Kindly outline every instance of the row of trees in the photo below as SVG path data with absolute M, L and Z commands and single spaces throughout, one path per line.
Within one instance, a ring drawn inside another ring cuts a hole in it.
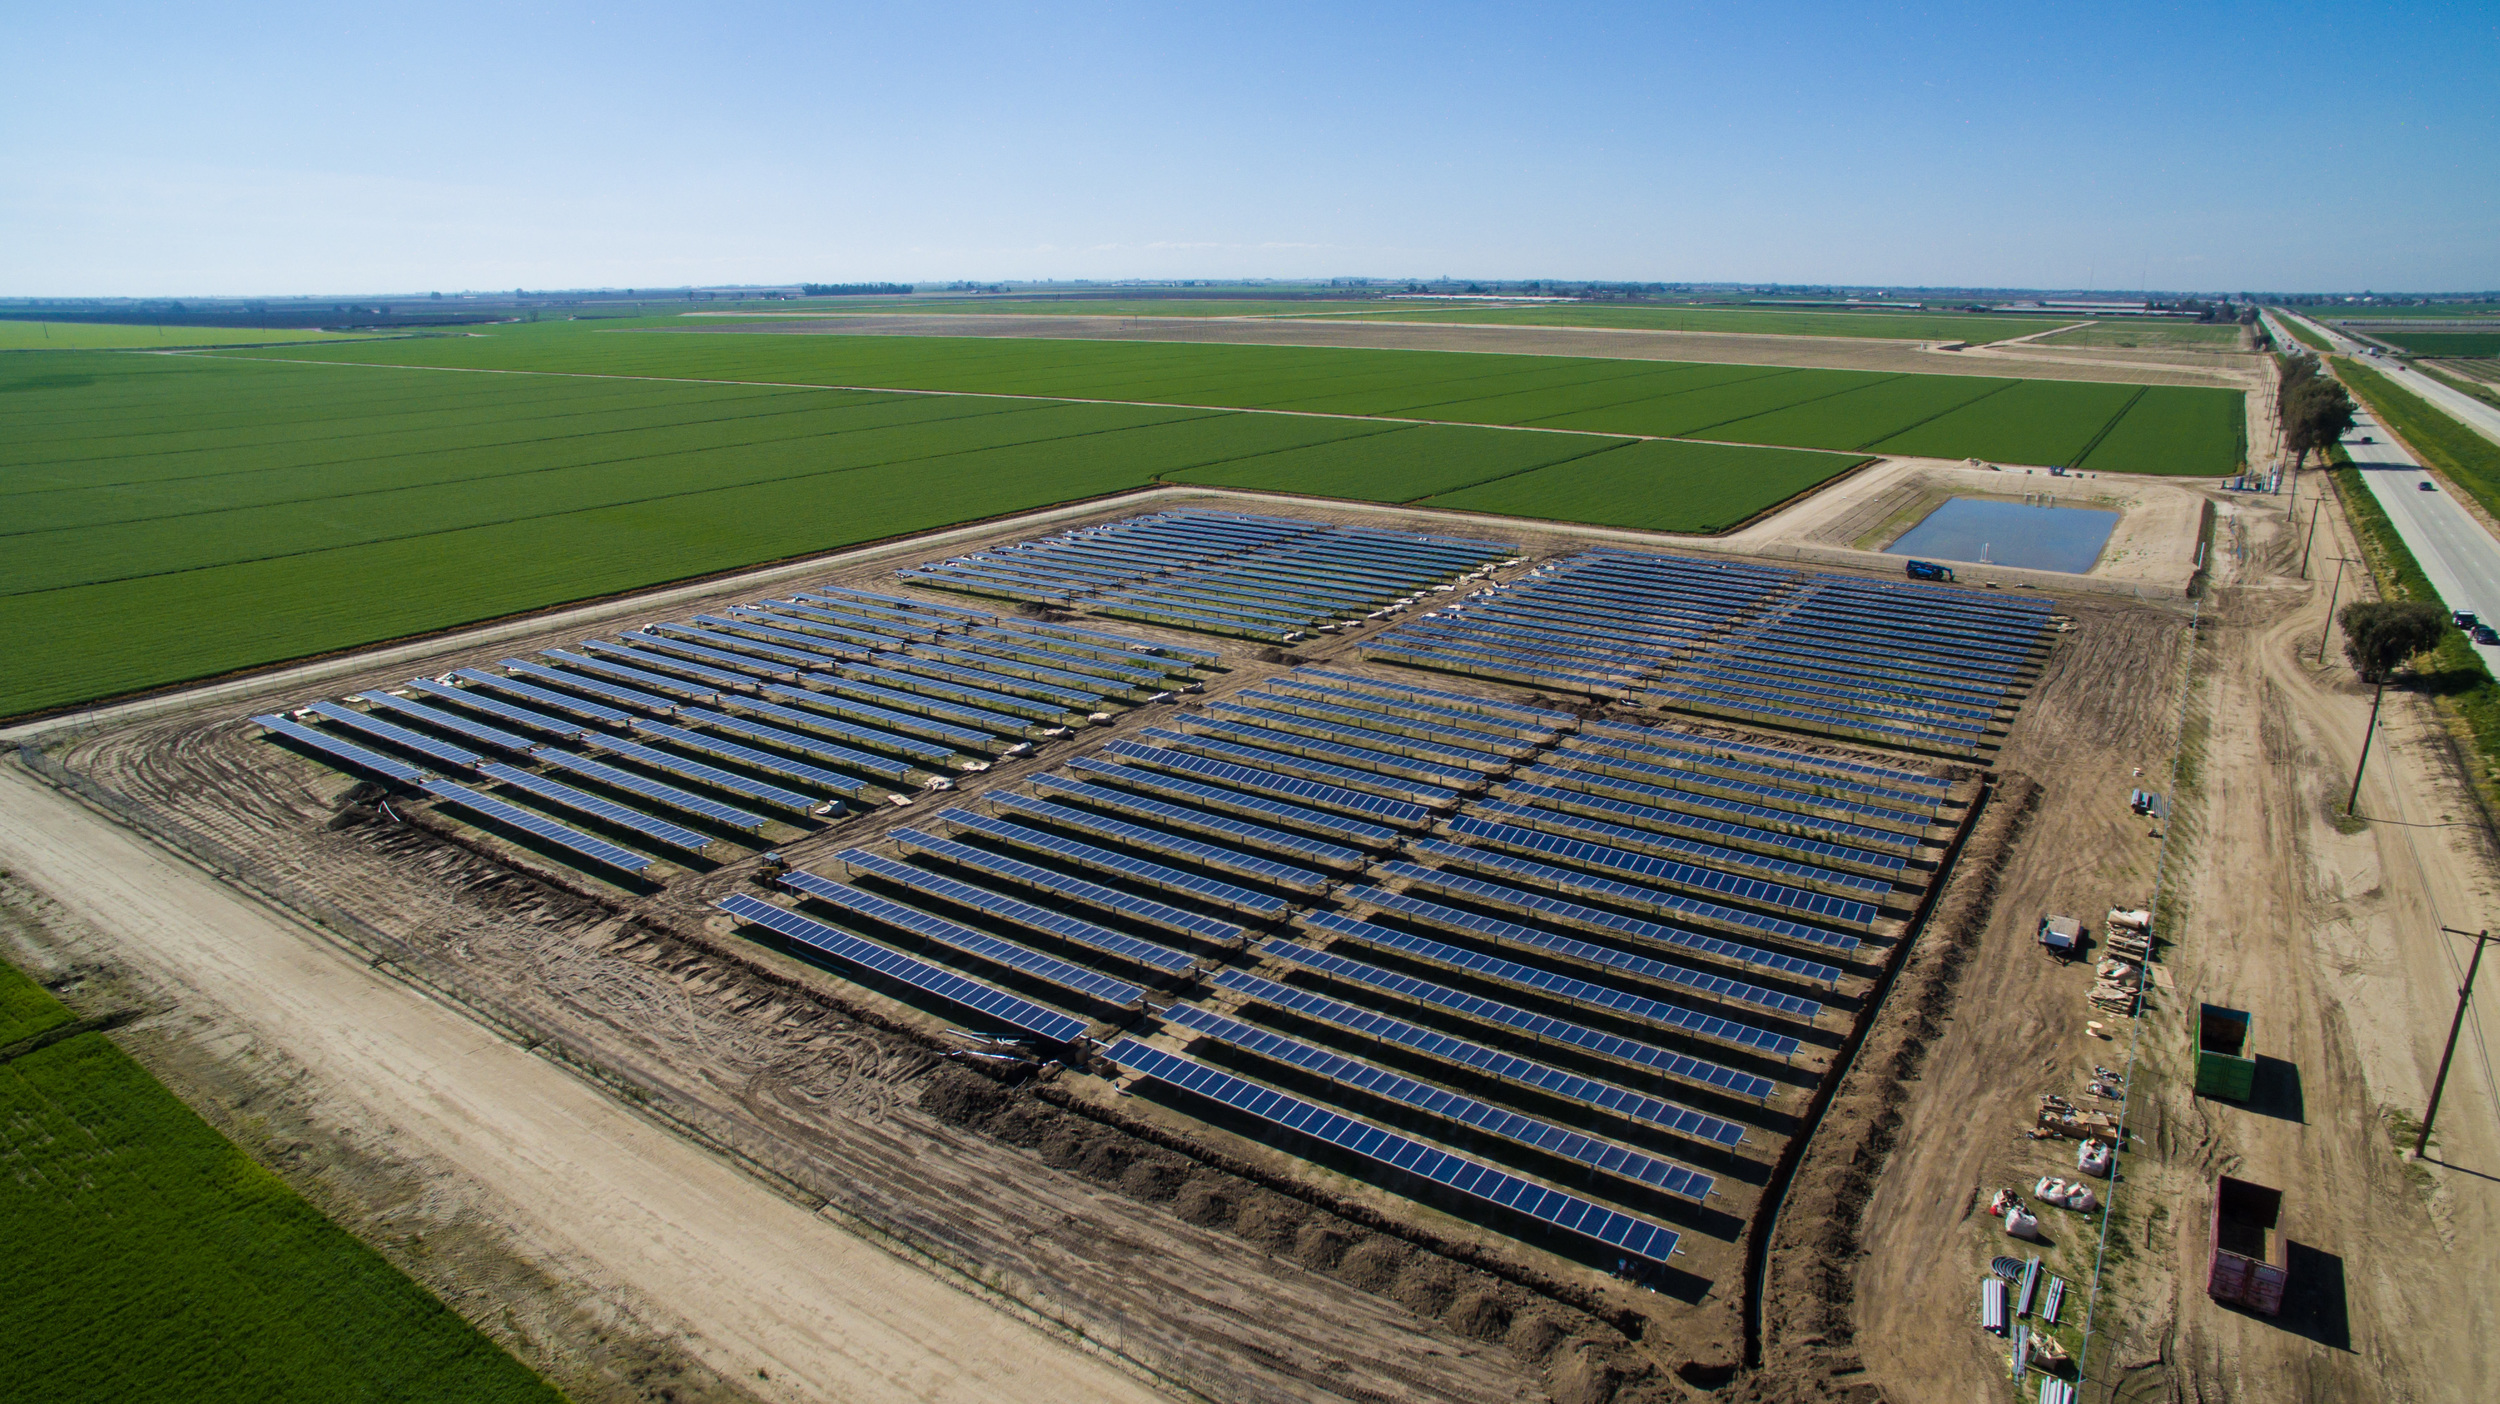
M 2282 372 L 2278 400 L 2278 419 L 2285 435 L 2286 447 L 2295 454 L 2295 468 L 2301 466 L 2312 449 L 2322 453 L 2352 428 L 2355 422 L 2355 407 L 2348 391 L 2340 382 L 2321 374 L 2317 356 L 2304 354 L 2278 357 Z
M 800 285 L 802 295 L 811 297 L 848 295 L 899 296 L 910 295 L 914 290 L 912 285 L 896 283 L 857 283 L 835 284 L 804 283 Z

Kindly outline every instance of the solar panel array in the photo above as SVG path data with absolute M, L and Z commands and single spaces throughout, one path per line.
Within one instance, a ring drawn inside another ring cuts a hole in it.
M 1971 589 L 1802 572 L 1723 559 L 1591 549 L 1542 567 L 1515 581 L 1485 587 L 1357 646 L 1362 656 L 1394 664 L 1452 672 L 1927 751 L 1974 755 L 2003 729 L 2005 712 L 2021 701 L 2045 643 L 2050 606 L 2036 598 Z
M 911 583 L 1011 600 L 1086 608 L 1096 613 L 1223 635 L 1284 642 L 1404 610 L 1462 576 L 1481 574 L 1517 549 L 1508 543 L 1191 509 L 1140 516 L 933 562 L 898 572 Z
M 1671 766 L 1766 803 L 1865 805 L 1910 827 L 1882 831 L 1915 853 L 1949 789 L 1924 771 L 1661 728 L 1629 728 L 1501 699 L 1315 667 L 1271 677 L 1174 727 L 1143 727 L 1060 766 L 837 855 L 838 878 L 791 870 L 780 881 L 800 911 L 847 933 L 1102 1029 L 1135 1019 L 1118 1000 L 1089 995 L 1079 969 L 1163 1009 L 1153 1051 L 1257 1087 L 1280 1077 L 1297 1104 L 1356 1124 L 1387 1113 L 1407 1140 L 1528 1179 L 1566 1163 L 1590 1201 L 1637 1217 L 1650 1195 L 1706 1195 L 1713 1176 L 1678 1160 L 1669 1143 L 1716 1155 L 1747 1143 L 1750 1122 L 1775 1141 L 1820 1073 L 1812 1050 L 1832 1046 L 1826 1013 L 1866 986 L 1865 944 L 1918 879 L 1900 855 L 1522 779 L 1576 757 Z M 1471 785 L 1423 790 L 1390 771 L 1413 759 Z M 1218 737 L 1199 716 L 1250 718 Z
M 605 875 L 661 873 L 652 858 L 625 845 L 654 844 L 696 861 L 770 840 L 773 826 L 806 826 L 940 787 L 1130 705 L 1195 691 L 1215 652 L 1098 630 L 1012 620 L 964 607 L 825 586 L 539 652 L 255 718 L 266 730 L 357 773 L 428 791 L 449 809 L 540 841 L 540 852 Z M 502 797 L 453 783 L 487 781 Z

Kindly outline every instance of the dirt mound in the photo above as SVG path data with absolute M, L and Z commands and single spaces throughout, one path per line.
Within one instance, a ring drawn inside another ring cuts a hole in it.
M 1294 1257 L 1305 1266 L 1317 1270 L 1326 1271 L 1340 1266 L 1352 1238 L 1345 1225 L 1332 1219 L 1308 1221 L 1298 1232 L 1293 1252 Z
M 918 1098 L 918 1107 L 939 1119 L 955 1125 L 972 1126 L 987 1121 L 1007 1105 L 1013 1094 L 994 1081 L 958 1064 L 948 1064 L 931 1075 Z
M 1553 1315 L 1545 1312 L 1534 1312 L 1515 1317 L 1504 1338 L 1506 1345 L 1527 1363 L 1540 1363 L 1552 1354 L 1567 1334 L 1566 1326 Z
M 1479 1340 L 1500 1340 L 1512 1328 L 1512 1309 L 1499 1293 L 1487 1288 L 1475 1287 L 1461 1292 L 1443 1316 L 1444 1323 L 1464 1335 Z
M 1174 1212 L 1185 1221 L 1205 1228 L 1222 1229 L 1230 1227 L 1235 1221 L 1241 1195 L 1241 1185 L 1230 1177 L 1211 1172 L 1197 1172 L 1191 1174 L 1181 1186 L 1174 1200 Z
M 1390 1295 L 1424 1318 L 1437 1318 L 1449 1309 L 1459 1287 L 1458 1273 L 1447 1260 L 1434 1257 L 1417 1257 L 1400 1274 Z
M 1119 1176 L 1118 1185 L 1122 1192 L 1136 1198 L 1157 1202 L 1167 1201 L 1177 1195 L 1189 1171 L 1187 1163 L 1169 1157 L 1148 1156 L 1132 1162 Z
M 1547 1388 L 1552 1404 L 1610 1404 L 1622 1379 L 1622 1374 L 1601 1342 L 1583 1338 L 1568 1343 L 1554 1355 L 1547 1372 Z
M 1365 1238 L 1344 1254 L 1338 1276 L 1351 1285 L 1374 1292 L 1385 1292 L 1397 1281 L 1409 1255 L 1405 1246 L 1394 1239 L 1374 1234 Z
M 1283 1253 L 1293 1245 L 1309 1215 L 1307 1207 L 1268 1191 L 1256 1191 L 1242 1203 L 1233 1226 L 1236 1235 L 1270 1252 Z

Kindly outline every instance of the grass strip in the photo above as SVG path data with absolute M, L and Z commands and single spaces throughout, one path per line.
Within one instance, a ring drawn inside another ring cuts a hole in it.
M 2487 810 L 2500 806 L 2500 687 L 2463 630 L 2448 630 L 2426 659 L 2416 662 L 2415 687 L 2432 696 L 2453 727 L 2463 728 L 2463 741 L 2475 760 L 2470 772 L 2474 788 Z M 2446 610 L 2453 607 L 2440 596 L 2374 496 L 2353 471 L 2331 471 L 2325 474 L 2362 546 L 2363 555 L 2383 599 L 2431 602 Z
M 0 1049 L 72 1021 L 72 1012 L 31 978 L 4 962 L 0 962 Z
M 2328 353 L 2332 348 L 2325 338 L 2313 330 L 2305 323 L 2295 319 L 2289 314 L 2277 309 L 2276 320 L 2303 345 L 2321 354 Z

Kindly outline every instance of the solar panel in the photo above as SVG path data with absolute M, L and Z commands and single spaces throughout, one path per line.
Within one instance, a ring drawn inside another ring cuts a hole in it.
M 1513 783 L 1503 792 L 1512 799 L 1523 798 L 1538 802 L 1543 813 L 1558 810 L 1591 811 L 1625 819 L 1645 829 L 1666 829 L 1710 835 L 1737 847 L 1769 848 L 1811 856 L 1828 862 L 1878 868 L 1891 873 L 1903 872 L 1907 862 L 1899 856 L 1852 848 L 1677 811 L 1660 809 L 1607 797 L 1528 783 Z
M 1921 814 L 1797 788 L 1794 784 L 1776 784 L 1638 760 L 1614 754 L 1575 749 L 1551 756 L 1551 763 L 1603 773 L 1618 774 L 1676 788 L 1697 788 L 1744 796 L 1753 802 L 1779 807 L 1829 812 L 1852 817 L 1855 822 L 1891 826 L 1911 834 L 1922 833 L 1935 822 L 1933 809 Z M 1793 781 L 1802 778 L 1791 774 L 1784 777 Z
M 1348 767 L 1302 755 L 1299 751 L 1322 751 L 1328 743 L 1312 742 L 1295 744 L 1299 739 L 1278 735 L 1271 746 L 1257 730 L 1191 718 L 1187 721 L 1220 733 L 1216 738 L 1150 727 L 1138 734 L 1176 748 L 1194 751 L 1211 757 L 1305 775 L 1346 788 L 1364 790 L 1441 808 L 1454 807 L 1462 797 L 1455 791 L 1394 775 Z M 1254 746 L 1220 738 L 1227 736 L 1260 736 L 1263 744 Z
M 1407 1173 L 1446 1187 L 1470 1199 L 1566 1229 L 1651 1262 L 1663 1262 L 1676 1251 L 1677 1236 L 1672 1230 L 1445 1152 L 1371 1124 L 1286 1095 L 1124 1037 L 1103 1050 L 1103 1056 L 1128 1071 L 1209 1098 L 1255 1118 L 1312 1137 L 1376 1165 Z
M 580 756 L 548 748 L 537 753 L 538 760 L 677 809 L 744 831 L 759 832 L 766 819 L 706 797 Z
M 648 625 L 631 639 L 671 651 L 715 660 L 740 671 L 784 671 L 788 668 L 809 669 L 827 666 L 837 660 L 820 640 L 806 640 L 818 646 L 805 650 L 762 641 L 746 634 L 665 621 Z M 697 616 L 705 622 L 737 625 L 740 629 L 763 633 L 762 627 L 728 617 Z M 785 666 L 767 669 L 758 659 Z M 841 656 L 862 656 L 854 650 Z M 669 637 L 661 639 L 661 630 Z
M 1324 912 L 1305 912 L 1302 921 L 1334 935 L 1392 950 L 1414 959 L 1470 973 L 1482 979 L 1536 991 L 1556 999 L 1600 1009 L 1675 1030 L 1688 1036 L 1719 1040 L 1786 1059 L 1799 1048 L 1795 1038 L 1695 1010 L 1416 935 L 1395 928 Z M 1391 910 L 1429 908 L 1433 905 L 1380 889 L 1377 899 L 1367 890 L 1360 899 Z
M 308 709 L 315 714 L 461 769 L 471 769 L 481 762 L 482 757 L 461 747 L 433 738 L 334 702 L 323 701 L 310 704 Z
M 1498 772 L 1510 768 L 1515 758 L 1362 726 L 1308 710 L 1286 711 L 1263 705 L 1271 699 L 1250 695 L 1239 700 L 1209 703 L 1205 711 L 1224 714 L 1261 729 L 1311 736 L 1383 754 L 1439 763 L 1413 766 L 1413 772 L 1424 775 L 1447 775 L 1458 781 L 1457 788 L 1480 782 L 1466 772 Z
M 740 690 L 752 688 L 758 675 L 789 676 L 788 669 L 769 669 L 756 660 L 745 660 L 753 664 L 752 670 L 737 670 L 706 666 L 670 654 L 694 654 L 699 647 L 651 635 L 629 634 L 623 637 L 654 650 L 666 645 L 666 650 L 659 652 L 595 639 L 582 641 L 581 648 L 658 675 L 675 674 L 721 688 Z
M 567 785 L 501 763 L 488 763 L 479 767 L 482 775 L 532 794 L 557 805 L 626 828 L 669 846 L 700 854 L 715 841 L 710 836 L 663 820 Z
M 541 650 L 541 656 L 554 659 L 569 668 L 631 683 L 643 688 L 685 699 L 707 702 L 715 699 L 715 692 L 685 680 L 603 659 L 589 657 L 555 649 Z M 569 686 L 580 686 L 587 690 L 596 689 L 597 684 L 558 673 L 559 678 Z M 516 660 L 505 660 L 503 666 L 513 666 Z M 598 695 L 610 695 L 603 691 Z
M 523 737 L 458 714 L 447 712 L 378 690 L 355 694 L 353 699 L 399 714 L 488 746 L 525 756 L 543 743 L 533 738 Z
M 894 661 L 899 669 L 944 680 L 990 694 L 1037 699 L 1058 704 L 1057 710 L 1084 712 L 1095 711 L 1104 694 L 1036 681 L 986 669 L 967 667 L 917 653 L 898 657 Z M 944 656 L 955 651 L 928 649 L 929 653 Z
M 1624 735 L 1629 729 L 1599 723 L 1585 729 L 1574 745 L 1579 749 L 1603 749 L 1631 755 L 1674 756 L 1688 764 L 1721 766 L 1746 776 L 1779 777 L 1825 790 L 1839 790 L 1911 805 L 1926 805 L 1930 814 L 1942 795 L 1918 792 L 1875 780 L 1818 774 L 1800 759 L 1789 761 L 1766 747 L 1753 747 L 1680 733 L 1652 731 L 1638 736 Z M 1936 789 L 1944 789 L 1944 782 L 1933 782 Z
M 1287 852 L 1334 867 L 1353 868 L 1369 863 L 1369 856 L 1360 851 L 1316 839 L 1139 796 L 1102 785 L 1046 774 L 1032 777 L 1033 786 L 1061 798 L 1208 833 L 1215 833 L 1259 849 Z
M 1592 927 L 1644 943 L 1693 952 L 1836 986 L 1842 972 L 1834 967 L 1720 937 L 1582 906 L 1547 894 L 1510 888 L 1475 876 L 1398 861 L 1382 864 L 1375 875 L 1383 880 L 1403 880 L 1413 885 L 1575 927 Z M 1796 1011 L 1811 1019 L 1821 1006 L 1800 1000 Z
M 1435 746 L 1472 758 L 1467 762 L 1475 768 L 1500 769 L 1537 749 L 1532 743 L 1516 737 L 1469 729 L 1445 717 L 1405 715 L 1338 704 L 1280 688 L 1241 695 L 1241 701 L 1255 703 L 1264 711 L 1326 721 L 1379 736 L 1426 742 L 1442 738 Z M 1385 740 L 1371 743 L 1389 748 Z
M 1218 1040 L 1291 1066 L 1313 1076 L 1440 1116 L 1453 1122 L 1610 1173 L 1679 1197 L 1702 1201 L 1712 1192 L 1712 1177 L 1592 1136 L 1451 1091 L 1195 1006 L 1176 1003 L 1164 1012 L 1165 1024 Z
M 1438 817 L 1426 807 L 1251 767 L 1132 742 L 1116 741 L 1104 746 L 1100 754 L 1116 756 L 1160 769 L 1177 771 L 1240 788 L 1290 796 L 1322 807 L 1362 813 L 1405 828 L 1424 828 Z
M 878 973 L 1047 1040 L 1064 1043 L 1080 1038 L 1090 1026 L 1087 1022 L 1001 990 L 973 978 L 912 957 L 745 894 L 736 893 L 714 904 L 733 915 L 842 962 Z
M 271 732 L 287 737 L 368 772 L 413 785 L 424 781 L 426 773 L 413 766 L 278 715 L 255 715 L 251 720 Z
M 1146 826 L 1115 819 L 1094 812 L 1025 795 L 991 792 L 980 797 L 992 807 L 1036 820 L 1065 826 L 1096 837 L 1103 838 L 1307 893 L 1325 892 L 1330 882 L 1325 876 L 1293 865 Z
M 580 697 L 540 687 L 479 669 L 463 668 L 454 671 L 451 676 L 479 688 L 485 688 L 530 700 L 545 706 L 607 724 L 622 724 L 631 721 L 630 714 Z M 552 675 L 555 680 L 563 680 L 563 675 L 516 660 L 506 660 L 499 666 L 528 668 L 535 675 Z M 664 712 L 673 708 L 673 702 L 618 688 L 612 690 L 654 703 Z M 605 685 L 593 684 L 594 688 L 604 689 Z
M 1892 882 L 1827 869 L 1550 810 L 1489 800 L 1475 806 L 1472 813 L 1527 827 L 1561 831 L 1638 850 L 1671 853 L 1713 866 L 1751 868 L 1779 874 L 1792 882 L 1821 887 L 1842 887 L 1878 902 L 1892 893 Z
M 898 649 L 903 639 L 935 637 L 937 629 L 876 621 L 785 602 L 767 602 L 757 606 L 733 606 L 727 611 L 731 617 L 792 632 L 799 636 L 817 640 L 820 648 L 826 640 L 870 653 Z
M 1841 735 L 1872 738 L 1892 744 L 1973 754 L 1978 747 L 1967 737 L 1859 721 L 1778 706 L 1759 700 L 1763 695 L 1722 688 L 1697 686 L 1672 676 L 1647 689 L 1643 699 L 1661 708 L 1746 718 L 1774 717 L 1795 725 Z
M 1435 840 L 1418 840 L 1412 847 L 1416 853 L 1536 881 L 1557 889 L 1597 894 L 1610 900 L 1650 910 L 1673 912 L 1688 919 L 1722 923 L 1754 932 L 1780 936 L 1843 951 L 1854 951 L 1862 944 L 1857 937 L 1783 919 L 1730 908 L 1698 899 L 1571 869 L 1560 868 L 1503 853 Z
M 783 875 L 785 884 L 804 892 L 811 899 L 949 947 L 1019 973 L 1116 1006 L 1134 1005 L 1144 998 L 1140 987 L 1009 941 L 848 885 L 795 872 Z
M 917 715 L 961 725 L 966 729 L 983 728 L 1010 736 L 1023 736 L 1035 725 L 1029 718 L 992 712 L 940 700 L 915 692 L 839 676 L 815 680 L 829 694 L 883 704 L 907 715 Z M 947 687 L 948 693 L 961 691 Z
M 1399 1046 L 1452 1065 L 1610 1111 L 1633 1120 L 1723 1146 L 1736 1146 L 1746 1138 L 1741 1125 L 1617 1086 L 1237 970 L 1217 970 L 1213 983 L 1247 998 Z
M 815 732 L 859 741 L 868 745 L 902 752 L 933 766 L 943 766 L 957 758 L 955 749 L 836 719 L 820 712 L 748 699 L 725 699 L 723 706 Z M 776 696 L 814 698 L 817 694 L 770 686 L 765 690 Z
M 412 678 L 404 685 L 426 694 L 514 724 L 533 727 L 569 740 L 583 735 L 587 729 L 578 721 L 552 716 L 484 695 L 475 688 L 461 688 L 429 678 Z
M 1519 780 L 1573 789 L 1631 796 L 1676 810 L 1692 809 L 1733 816 L 1795 832 L 1843 838 L 1869 849 L 1914 853 L 1922 846 L 1915 836 L 1737 800 L 1567 768 L 1569 753 L 1558 753 L 1549 762 L 1521 773 Z
M 1820 1013 L 1820 1003 L 1612 946 L 1426 901 L 1413 895 L 1379 887 L 1353 888 L 1345 896 L 1400 916 L 1504 946 L 1520 947 L 1677 986 L 1680 991 L 1702 994 L 1808 1020 Z M 1391 864 L 1386 869 L 1405 869 L 1414 865 Z
M 586 740 L 594 747 L 685 778 L 690 778 L 780 808 L 810 815 L 828 806 L 821 799 L 723 770 L 691 759 L 620 739 L 594 735 Z
M 820 586 L 810 590 L 795 592 L 803 597 L 838 603 L 854 601 L 951 618 L 961 618 L 987 622 L 998 618 L 993 613 L 914 598 L 894 596 L 854 589 L 829 586 Z
M 893 782 L 907 783 L 920 772 L 910 763 L 889 757 L 873 755 L 743 718 L 691 707 L 681 713 L 682 719 L 713 730 L 724 731 L 797 752 L 828 763 L 846 766 Z
M 1001 677 L 1029 693 L 1069 702 L 1072 706 L 1088 709 L 1098 706 L 1103 698 L 1134 690 L 1134 685 L 984 652 L 918 643 L 909 656 L 918 661 L 941 663 L 973 674 Z
M 1601 1056 L 1642 1066 L 1656 1072 L 1766 1102 L 1778 1088 L 1769 1079 L 1584 1026 L 1274 937 L 1260 947 L 1260 953 L 1356 983 L 1401 995 L 1457 1014 L 1497 1024 L 1527 1036 L 1549 1040 Z
M 835 671 L 839 678 L 867 681 L 908 692 L 919 692 L 1028 720 L 1010 723 L 1019 731 L 1036 723 L 1057 724 L 1066 713 L 1063 707 L 994 691 L 968 687 L 919 674 L 855 664 L 844 664 Z M 925 665 L 935 669 L 944 665 Z
M 440 802 L 525 832 L 601 864 L 633 875 L 651 867 L 653 859 L 557 822 L 545 816 L 439 778 L 425 781 L 420 786 Z
M 1466 694 L 1418 687 L 1316 668 L 1305 668 L 1272 680 L 1270 685 L 1322 692 L 1366 706 L 1405 708 L 1411 715 L 1464 717 L 1471 726 L 1509 728 L 1526 737 L 1541 740 L 1577 727 L 1579 719 L 1572 714 L 1515 706 Z
M 695 615 L 696 622 L 712 625 L 725 633 L 747 635 L 790 647 L 812 658 L 830 650 L 843 657 L 864 657 L 876 651 L 866 643 L 844 644 L 819 634 L 804 632 L 771 621 L 778 617 L 734 607 L 725 615 Z
M 898 828 L 887 835 L 908 852 L 917 852 L 1042 891 L 1054 893 L 1144 923 L 1225 944 L 1243 939 L 1243 927 L 999 854 L 908 828 Z
M 1113 930 L 855 847 L 836 856 L 837 860 L 863 872 L 956 905 L 971 908 L 1025 928 L 1045 932 L 1067 941 L 1125 958 L 1169 974 L 1188 974 L 1198 967 L 1195 958 L 1167 946 Z M 802 870 L 793 870 L 782 877 L 783 884 L 805 892 L 826 881 Z
M 799 703 L 810 713 L 826 713 L 888 732 L 900 730 L 953 743 L 951 747 L 916 741 L 908 743 L 935 753 L 931 758 L 952 757 L 960 749 L 986 750 L 998 739 L 989 733 L 909 713 L 891 710 L 827 693 L 767 684 L 759 689 L 764 695 Z M 901 750 L 902 737 L 893 740 Z
M 977 655 L 1012 659 L 1077 675 L 1096 677 L 1138 690 L 1154 691 L 1166 688 L 1171 676 L 1165 669 L 1105 656 L 1075 652 L 1077 645 L 1029 639 L 1006 634 L 999 630 L 982 630 L 966 637 L 961 648 Z
M 869 788 L 865 783 L 833 771 L 679 727 L 645 720 L 636 722 L 636 731 L 657 739 L 769 773 L 787 776 L 819 787 L 834 794 L 850 797 L 866 796 Z
M 943 811 L 938 818 L 960 828 L 1050 855 L 1085 869 L 1110 873 L 1133 881 L 1268 918 L 1280 917 L 1289 906 L 1285 900 L 1161 865 L 959 809 Z
M 1178 660 L 1199 663 L 1215 663 L 1221 660 L 1221 652 L 1157 640 L 1088 630 L 1057 622 L 1018 620 L 1001 626 L 1131 650 L 1144 648 L 1158 655 L 1170 655 Z
M 1811 913 L 1825 920 L 1870 927 L 1881 912 L 1872 904 L 1838 897 L 1514 825 L 1459 816 L 1447 825 L 1452 834 L 1595 867 L 1635 874 L 1667 885 L 1705 892 L 1738 901 Z
M 1081 757 L 1068 762 L 1068 769 L 1126 787 L 1174 797 L 1210 807 L 1254 815 L 1301 829 L 1314 830 L 1375 847 L 1391 847 L 1400 839 L 1396 830 L 1231 789 L 1216 787 L 1094 757 Z

